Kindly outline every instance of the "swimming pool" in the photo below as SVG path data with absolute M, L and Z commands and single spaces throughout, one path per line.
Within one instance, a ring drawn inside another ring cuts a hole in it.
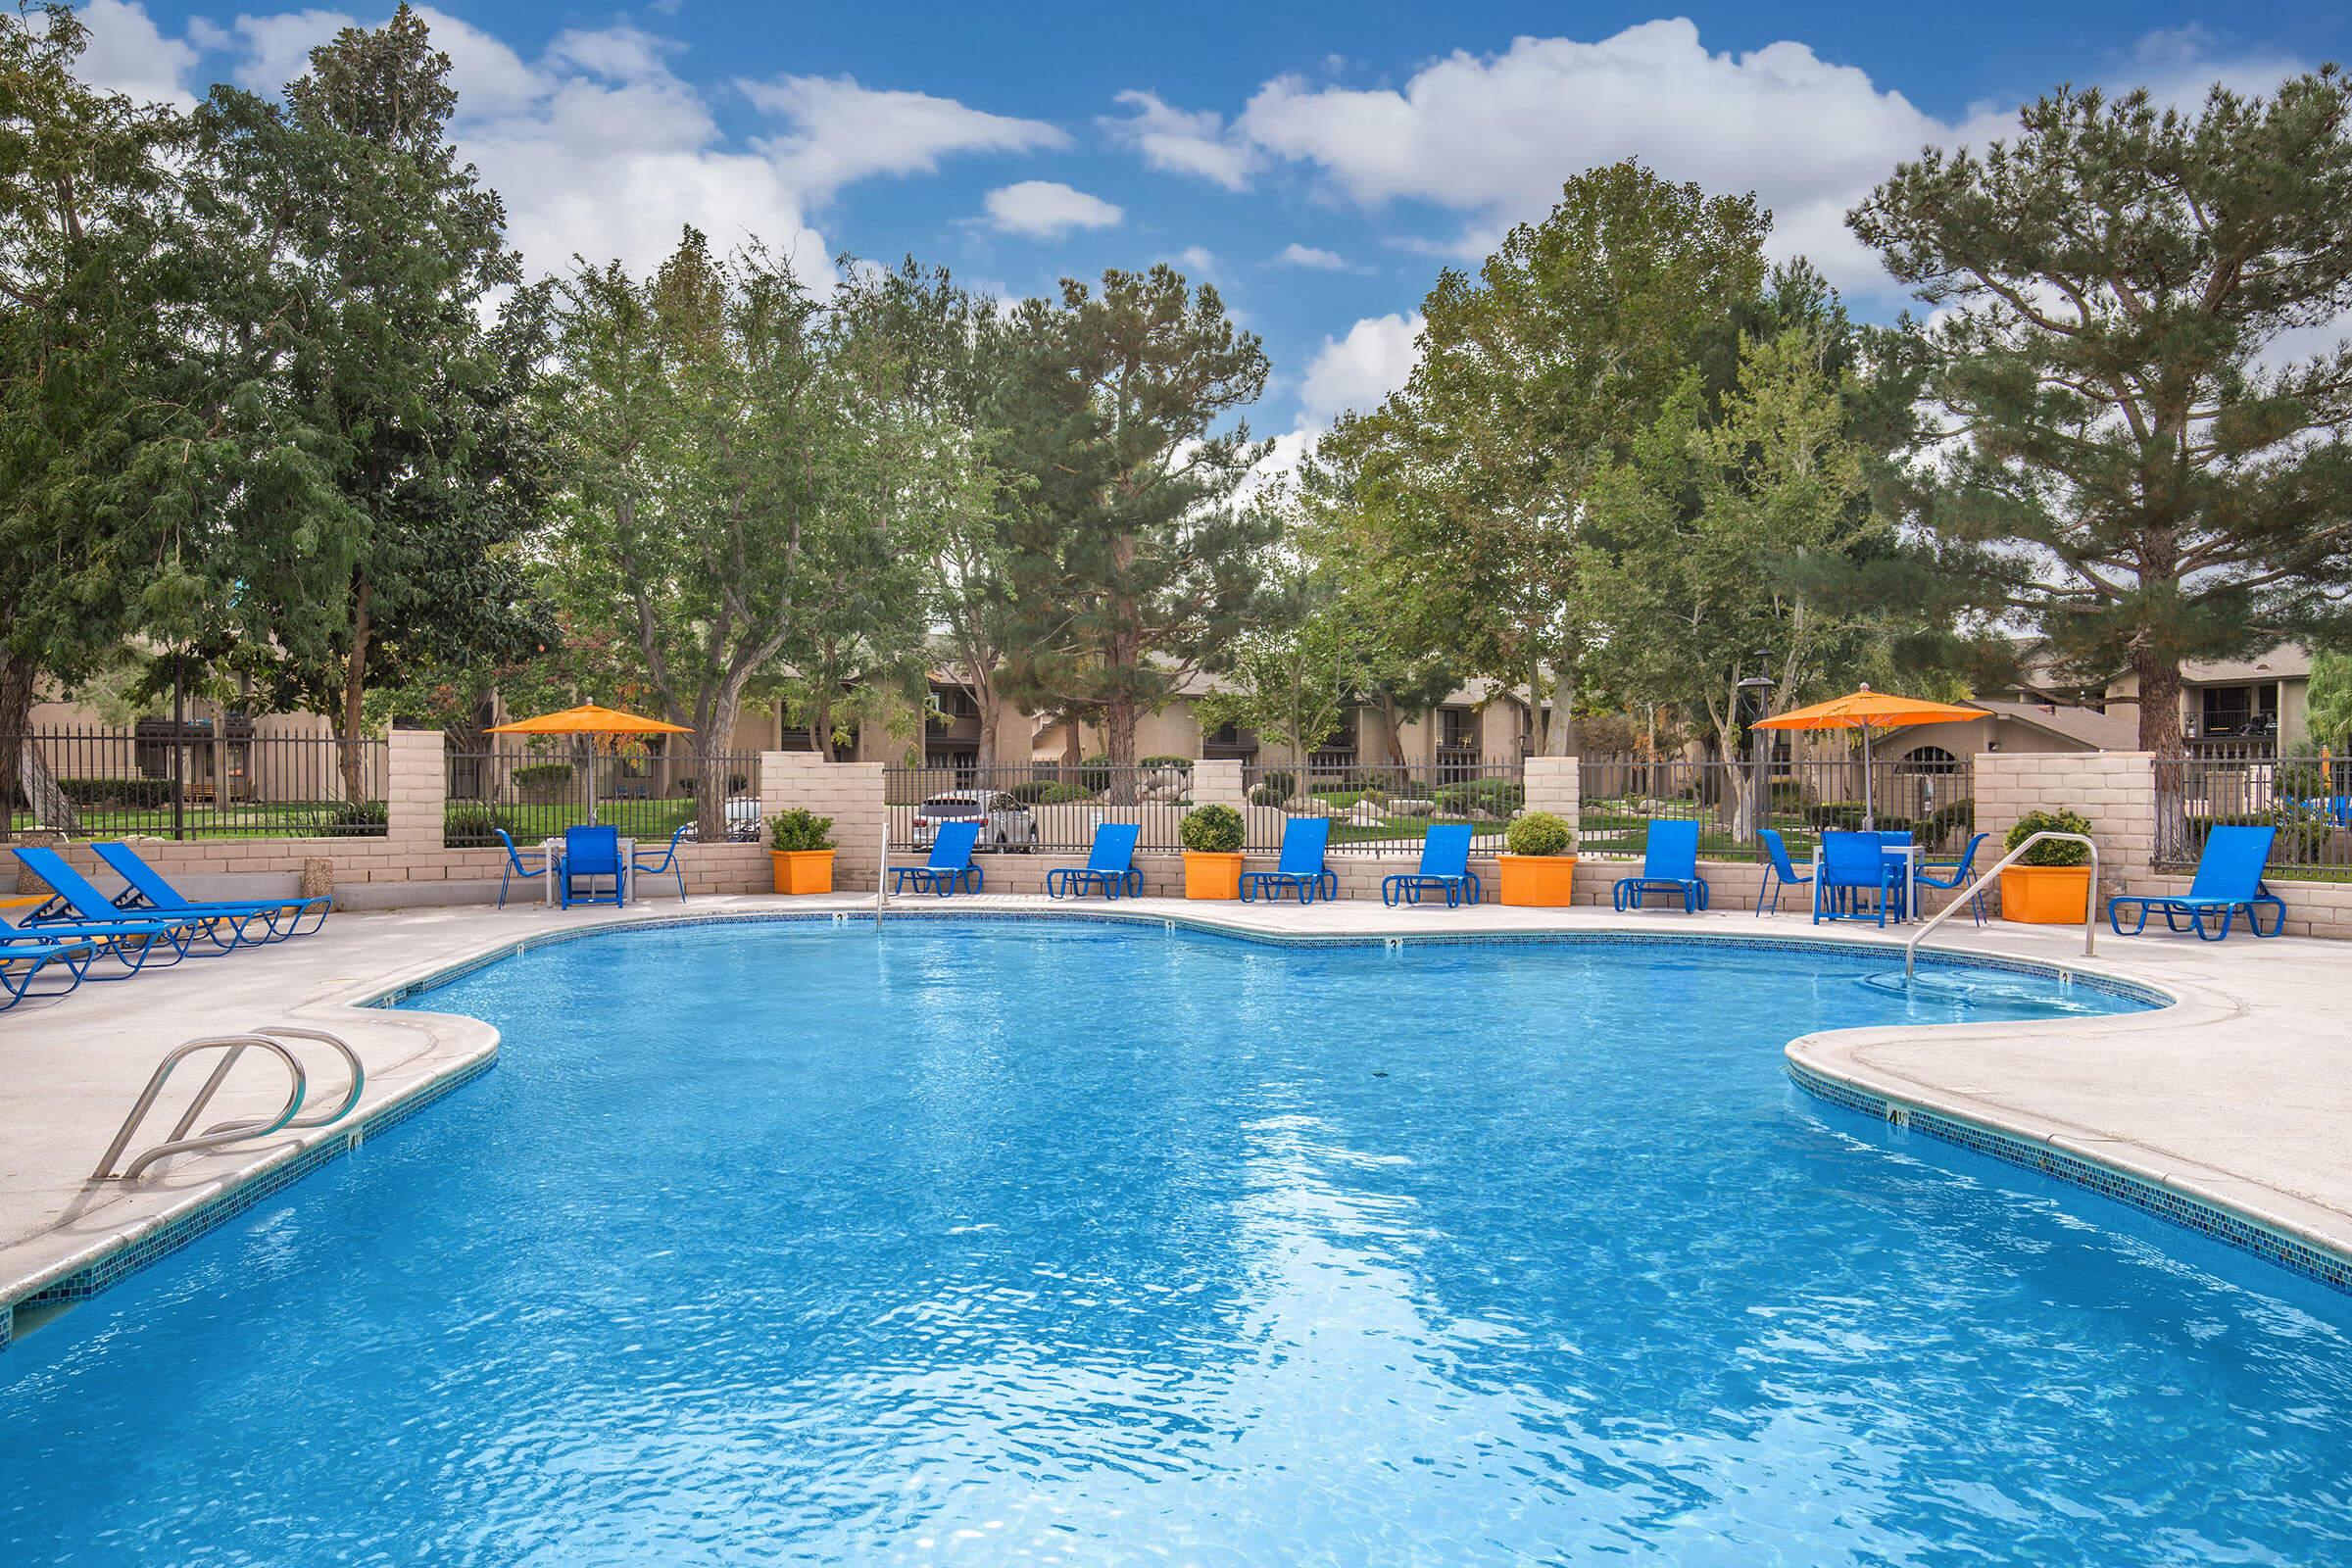
M 1457 945 L 1298 950 L 1097 923 L 933 921 L 712 925 L 594 937 L 492 965 L 408 1004 L 482 1015 L 506 1033 L 498 1071 L 0 1355 L 0 1560 L 13 1563 L 1509 1562 L 1622 1557 L 1678 1564 L 2329 1561 L 2352 1554 L 2352 1301 L 2084 1194 L 1810 1100 L 1788 1084 L 1780 1046 L 1825 1023 L 2034 1016 L 2132 1004 L 2003 975 L 1983 1009 L 1870 989 L 1883 956 L 1666 946 Z

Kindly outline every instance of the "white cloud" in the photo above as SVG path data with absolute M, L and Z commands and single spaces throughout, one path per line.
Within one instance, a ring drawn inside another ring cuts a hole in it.
M 955 101 L 917 92 L 867 89 L 849 77 L 784 76 L 768 82 L 742 82 L 742 90 L 761 111 L 787 119 L 794 128 L 787 135 L 755 144 L 782 167 L 801 189 L 814 197 L 825 195 L 852 181 L 879 174 L 934 172 L 943 155 L 973 152 L 1020 152 L 1067 146 L 1068 134 L 1049 123 L 986 113 Z
M 1102 122 L 1115 137 L 1136 147 L 1150 167 L 1207 179 L 1233 192 L 1247 189 L 1260 157 L 1246 141 L 1228 131 L 1216 112 L 1187 112 L 1170 106 L 1150 91 L 1130 90 L 1119 93 L 1114 101 L 1134 111 L 1127 119 L 1106 119 Z
M 1312 270 L 1351 270 L 1349 264 L 1336 253 L 1326 249 L 1310 247 L 1295 241 L 1287 245 L 1274 259 L 1277 265 Z
M 1396 314 L 1358 319 L 1342 339 L 1325 338 L 1308 365 L 1299 391 L 1301 424 L 1325 425 L 1344 411 L 1370 412 L 1391 392 L 1403 385 L 1417 364 L 1420 353 L 1418 339 L 1426 322 L 1418 311 L 1408 317 Z
M 1194 245 L 1185 248 L 1177 254 L 1176 260 L 1191 272 L 1203 276 L 1212 276 L 1218 270 L 1218 262 L 1216 257 L 1204 247 Z
M 198 49 L 186 40 L 165 37 L 141 4 L 118 0 L 89 0 L 80 17 L 88 31 L 87 47 L 76 65 L 76 74 L 95 87 L 124 94 L 138 102 L 165 102 L 186 109 L 195 103 L 187 81 L 198 60 Z
M 990 191 L 983 201 L 989 221 L 1000 230 L 1040 238 L 1054 239 L 1076 228 L 1099 228 L 1116 225 L 1125 217 L 1122 208 L 1057 181 L 1028 180 Z
M 1690 20 L 1642 23 L 1596 42 L 1521 36 L 1499 55 L 1454 54 L 1425 67 L 1396 90 L 1318 86 L 1288 75 L 1264 83 L 1236 122 L 1241 135 L 1265 154 L 1318 169 L 1341 196 L 1370 210 L 1399 201 L 1425 202 L 1461 215 L 1462 232 L 1439 248 L 1454 255 L 1484 255 L 1507 225 L 1547 212 L 1565 178 L 1591 167 L 1636 157 L 1664 175 L 1721 192 L 1755 191 L 1775 214 L 1774 255 L 1808 254 L 1834 279 L 1850 289 L 1890 286 L 1875 258 L 1846 231 L 1842 216 L 1899 162 L 1927 145 L 1978 141 L 2008 131 L 2015 117 L 1986 109 L 1955 126 L 1929 115 L 1857 69 L 1824 60 L 1804 43 L 1782 41 L 1742 54 L 1709 52 Z M 2192 31 L 2155 36 L 2114 67 L 2121 79 L 2146 83 L 2169 101 L 2194 101 L 2216 77 L 2268 91 L 2294 64 L 2281 58 L 2216 61 L 2203 34 Z

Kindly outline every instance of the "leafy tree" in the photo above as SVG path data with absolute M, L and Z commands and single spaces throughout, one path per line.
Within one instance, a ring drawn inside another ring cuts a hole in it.
M 1284 746 L 1301 762 L 1340 730 L 1359 700 L 1362 673 L 1356 662 L 1350 621 L 1339 603 L 1335 585 L 1325 575 L 1294 563 L 1271 570 L 1251 625 L 1233 640 L 1215 662 L 1225 684 L 1196 703 L 1203 730 L 1233 724 Z
M 2352 749 L 2352 653 L 2330 650 L 2321 650 L 2314 652 L 2307 692 L 2307 730 L 2310 743 L 2341 752 Z
M 186 122 L 170 110 L 92 90 L 73 74 L 88 33 L 73 11 L 55 7 L 0 17 L 0 840 L 9 836 L 20 792 L 21 735 L 42 677 L 73 683 L 110 669 L 124 637 L 192 594 L 171 547 L 178 514 L 157 477 L 177 438 L 191 434 L 188 358 L 176 336 L 188 285 L 172 170 L 187 153 Z
M 502 204 L 458 158 L 446 130 L 455 106 L 448 57 L 432 48 L 423 20 L 404 3 L 381 29 L 346 28 L 311 53 L 309 74 L 287 87 L 283 105 L 219 86 L 196 114 L 204 165 L 192 197 L 216 275 L 214 348 L 230 390 L 199 481 L 210 493 L 200 539 L 207 612 L 199 628 L 207 654 L 260 676 L 270 700 L 331 714 L 343 742 L 344 790 L 358 800 L 366 691 L 432 662 L 521 656 L 546 633 L 528 604 L 514 542 L 537 522 L 543 494 L 538 433 L 530 417 L 529 383 L 545 348 L 541 291 L 519 290 L 494 328 L 484 325 L 487 303 L 520 275 L 504 238 Z
M 1114 765 L 1135 765 L 1137 718 L 1165 705 L 1191 672 L 1245 626 L 1258 573 L 1257 556 L 1278 531 L 1275 519 L 1240 495 L 1250 470 L 1271 447 L 1251 440 L 1247 421 L 1226 417 L 1257 399 L 1269 365 L 1256 336 L 1236 330 L 1212 286 L 1192 287 L 1164 264 L 1145 273 L 1106 270 L 1099 294 L 1080 281 L 1064 280 L 1059 303 L 1024 300 L 1005 322 L 1004 389 L 993 423 L 1004 432 L 998 460 L 1023 482 L 1008 529 L 1012 570 L 1041 588 L 1021 600 L 1019 640 L 1029 651 L 1023 693 L 1071 714 L 1100 713 Z
M 692 727 L 706 753 L 730 745 L 748 695 L 797 662 L 832 659 L 851 647 L 906 649 L 920 631 L 920 577 L 931 540 L 906 478 L 923 451 L 890 393 L 888 370 L 856 353 L 785 264 L 754 245 L 724 261 L 691 228 L 651 279 L 634 280 L 619 264 L 578 268 L 560 289 L 556 317 L 560 366 L 548 388 L 568 481 L 555 552 L 568 600 L 633 625 L 643 677 L 671 720 Z M 703 832 L 719 832 L 724 793 L 705 786 L 698 802 Z
M 2331 325 L 2352 302 L 2352 150 L 2345 79 L 2333 68 L 2288 80 L 2268 100 L 2216 87 L 2194 115 L 2156 107 L 2147 93 L 2058 92 L 2022 111 L 2017 137 L 1978 153 L 1934 151 L 1902 166 L 1848 217 L 1850 225 L 1941 318 L 1915 329 L 1947 427 L 1907 499 L 1955 563 L 1979 575 L 1988 604 L 2029 617 L 2067 665 L 2095 679 L 2128 667 L 2139 681 L 2139 745 L 2164 755 L 2180 750 L 2180 662 L 2243 655 L 2285 632 L 2334 619 L 2352 566 L 2352 478 L 2343 438 L 2352 427 L 2352 350 Z M 2299 348 L 2315 331 L 2334 342 L 2317 354 Z
M 1529 692 L 1535 749 L 1551 756 L 1566 752 L 1572 683 L 1592 635 L 1577 607 L 1579 534 L 1593 483 L 1648 428 L 1733 302 L 1753 298 L 1764 280 L 1761 245 L 1770 221 L 1751 197 L 1712 197 L 1627 162 L 1591 171 L 1566 182 L 1560 201 L 1543 222 L 1516 227 L 1473 277 L 1447 270 L 1426 301 L 1422 358 L 1408 383 L 1373 415 L 1342 418 L 1325 444 L 1334 459 L 1360 475 L 1364 519 L 1415 588 L 1398 612 L 1448 634 L 1474 670 Z

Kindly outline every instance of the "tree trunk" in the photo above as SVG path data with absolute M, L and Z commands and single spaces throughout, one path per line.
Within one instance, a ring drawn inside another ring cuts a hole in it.
M 1116 768 L 1129 768 L 1135 764 L 1138 712 L 1133 695 L 1123 689 L 1114 691 L 1105 708 L 1105 743 L 1110 764 Z
M 357 587 L 352 642 L 345 673 L 338 730 L 338 759 L 346 802 L 356 806 L 366 801 L 364 756 L 361 750 L 367 660 L 371 638 L 369 608 L 371 589 L 364 578 Z
M 727 684 L 713 694 L 696 737 L 700 751 L 696 772 L 696 840 L 707 845 L 724 842 L 727 836 L 725 806 L 728 796 L 727 756 L 742 709 L 741 687 Z
M 1071 707 L 1064 713 L 1065 735 L 1063 750 L 1063 764 L 1074 774 L 1084 760 L 1083 747 L 1082 721 L 1078 709 Z
M 1386 749 L 1391 766 L 1403 769 L 1407 763 L 1400 733 L 1401 715 L 1394 694 L 1384 694 L 1379 698 L 1379 707 L 1386 731 Z M 1433 738 L 1433 747 L 1437 740 L 1442 740 L 1442 736 Z
M 2138 748 L 2164 758 L 2179 757 L 2183 751 L 2180 706 L 2182 683 L 2178 662 L 2162 655 L 2134 650 L 2133 668 L 2139 682 Z
M 980 725 L 975 763 L 984 773 L 997 767 L 1002 719 L 1003 704 L 988 687 L 975 688 L 975 700 L 980 710 Z
M 21 773 L 29 710 L 33 698 L 37 666 L 29 657 L 12 653 L 0 657 L 0 843 L 14 839 L 14 820 L 20 800 L 27 800 Z

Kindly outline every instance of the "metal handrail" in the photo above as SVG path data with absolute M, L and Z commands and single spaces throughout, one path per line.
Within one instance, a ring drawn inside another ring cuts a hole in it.
M 174 1068 L 185 1058 L 204 1050 L 221 1050 L 224 1055 L 166 1140 L 143 1152 L 121 1174 L 123 1181 L 135 1181 L 150 1165 L 172 1154 L 222 1146 L 273 1133 L 293 1121 L 303 1102 L 307 1079 L 300 1062 L 287 1045 L 263 1035 L 248 1034 L 202 1037 L 177 1046 L 163 1058 L 93 1173 L 92 1180 L 110 1180 L 114 1167 Z M 259 1047 L 281 1058 L 291 1076 L 287 1101 L 274 1117 L 257 1126 L 217 1129 L 192 1137 L 187 1133 L 246 1049 Z
M 2086 835 L 2043 829 L 2029 836 L 1927 920 L 1906 942 L 1904 974 L 1907 981 L 1914 975 L 1917 949 L 1941 922 L 1953 914 L 1989 881 L 2035 845 L 2046 840 L 2080 843 L 2090 852 L 2090 886 L 2085 900 L 2084 956 L 2095 956 L 2095 940 L 2099 860 L 2097 845 Z
M 282 1124 L 285 1129 L 309 1129 L 330 1125 L 348 1114 L 359 1103 L 365 1085 L 364 1068 L 355 1051 L 339 1037 L 323 1031 L 296 1026 L 267 1026 L 253 1031 L 254 1035 L 285 1040 L 303 1040 L 324 1044 L 340 1054 L 347 1068 L 348 1085 L 341 1102 L 328 1110 L 297 1117 Z M 218 1123 L 206 1130 L 207 1135 L 235 1130 L 264 1129 L 265 1118 L 247 1118 Z M 268 1132 L 280 1129 L 269 1126 Z

